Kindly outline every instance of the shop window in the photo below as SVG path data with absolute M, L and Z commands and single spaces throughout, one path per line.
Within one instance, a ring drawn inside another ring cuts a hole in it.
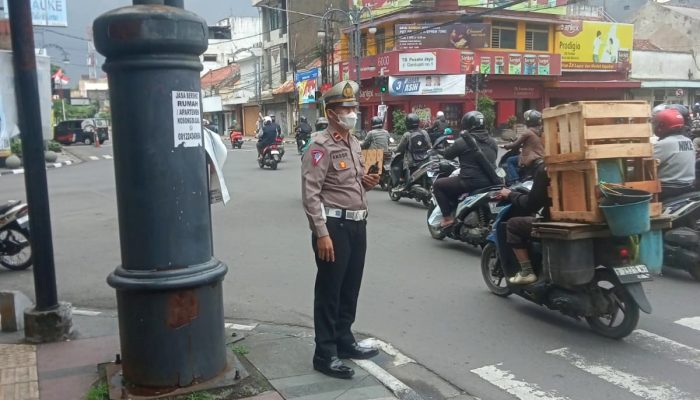
M 665 99 L 665 90 L 655 90 L 653 91 L 654 95 L 654 101 L 662 103 Z
M 446 120 L 449 126 L 454 130 L 459 128 L 462 115 L 462 103 L 452 103 L 450 104 L 443 104 L 441 109 L 445 115 Z
M 530 24 L 526 24 L 525 49 L 528 51 L 549 51 L 549 27 L 546 25 Z
M 381 29 L 378 29 L 375 35 L 375 41 L 377 54 L 381 54 L 385 52 L 386 50 L 386 38 L 385 31 L 383 28 L 379 28 Z
M 360 44 L 361 48 L 361 55 L 365 58 L 368 54 L 368 42 L 367 33 L 362 33 L 361 36 Z
M 492 24 L 491 48 L 512 49 L 516 49 L 517 45 L 517 24 L 513 22 L 495 21 Z
M 203 61 L 206 62 L 216 62 L 217 60 L 217 55 L 215 54 L 204 54 L 203 57 Z

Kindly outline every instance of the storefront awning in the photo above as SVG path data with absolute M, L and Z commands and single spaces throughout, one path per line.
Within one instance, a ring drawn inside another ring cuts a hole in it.
M 671 80 L 666 80 L 662 81 L 645 81 L 641 82 L 641 87 L 644 88 L 700 88 L 700 81 Z
M 281 94 L 292 93 L 293 92 L 295 88 L 294 83 L 292 80 L 288 80 L 285 82 L 277 88 L 271 92 L 275 95 Z
M 572 89 L 579 88 L 612 89 L 630 89 L 642 87 L 640 81 L 629 81 L 616 80 L 612 81 L 551 81 L 545 82 L 545 88 L 568 88 Z

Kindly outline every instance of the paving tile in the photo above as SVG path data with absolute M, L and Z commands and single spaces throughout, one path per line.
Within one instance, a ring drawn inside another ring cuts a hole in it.
M 39 389 L 37 373 L 37 367 L 36 348 L 32 345 L 0 344 L 0 400 L 39 400 Z

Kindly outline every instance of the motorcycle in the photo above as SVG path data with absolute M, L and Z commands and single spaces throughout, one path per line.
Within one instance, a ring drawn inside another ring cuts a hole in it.
M 238 131 L 232 129 L 229 133 L 230 140 L 232 147 L 232 148 L 236 148 L 241 149 L 244 141 L 243 140 L 243 136 L 242 132 Z
M 433 152 L 428 159 L 418 166 L 412 174 L 409 181 L 400 187 L 401 177 L 404 172 L 403 164 L 404 154 L 399 154 L 395 155 L 390 163 L 391 183 L 389 189 L 389 196 L 392 201 L 398 201 L 404 197 L 413 199 L 429 208 L 431 201 L 432 195 L 431 191 L 433 179 L 437 174 L 436 169 L 442 157 Z
M 520 269 L 512 249 L 506 242 L 506 221 L 510 215 L 511 205 L 507 203 L 499 213 L 487 243 L 482 252 L 481 267 L 483 279 L 491 292 L 501 297 L 507 297 L 513 294 L 578 320 L 584 318 L 593 331 L 605 337 L 620 339 L 630 334 L 638 324 L 640 308 L 644 313 L 651 313 L 651 306 L 643 290 L 642 282 L 653 280 L 646 266 L 632 264 L 628 257 L 629 251 L 625 246 L 629 243 L 628 238 L 612 238 L 569 240 L 531 240 L 529 251 L 532 263 L 539 280 L 531 285 L 511 285 L 506 278 L 515 275 Z
M 24 270 L 32 265 L 32 254 L 29 239 L 29 222 L 28 209 L 27 205 L 19 201 L 11 201 L 0 207 L 0 265 L 12 270 Z
M 442 213 L 433 194 L 427 215 L 427 225 L 431 237 L 437 240 L 442 240 L 447 237 L 473 245 L 483 247 L 486 243 L 491 230 L 491 226 L 501 208 L 496 197 L 502 186 L 500 185 L 480 189 L 471 193 L 466 193 L 459 197 L 457 204 L 453 213 L 454 223 L 447 227 L 441 227 Z M 439 172 L 437 178 L 459 175 L 459 169 L 455 169 L 455 165 L 444 161 L 439 165 Z M 505 171 L 498 169 L 497 173 L 501 178 L 505 175 Z
M 263 149 L 262 156 L 258 160 L 259 167 L 262 169 L 266 166 L 270 167 L 272 170 L 276 170 L 278 164 L 281 160 L 282 155 L 280 152 L 280 147 L 276 144 L 271 144 Z
M 279 154 L 279 161 L 277 162 L 281 162 L 282 158 L 283 157 L 285 153 L 285 149 L 284 145 L 283 136 L 282 137 L 281 135 L 276 138 L 276 142 L 277 150 Z
M 700 281 L 700 192 L 692 192 L 671 199 L 664 202 L 664 210 L 663 215 L 671 217 L 672 228 L 664 233 L 664 247 L 663 251 L 664 259 L 664 266 L 672 268 L 685 270 L 695 279 Z

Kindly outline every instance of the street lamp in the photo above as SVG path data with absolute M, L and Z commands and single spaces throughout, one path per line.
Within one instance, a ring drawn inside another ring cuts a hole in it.
M 62 58 L 63 57 L 62 61 L 65 65 L 70 63 L 70 58 L 68 54 L 65 49 L 64 50 L 61 46 L 54 44 L 45 44 L 43 50 L 45 55 L 47 54 L 45 49 L 52 48 L 59 50 L 62 54 Z
M 364 6 L 361 8 L 354 6 L 351 10 L 347 11 L 335 8 L 329 8 L 322 17 L 322 21 L 324 28 L 326 22 L 333 14 L 338 13 L 342 15 L 354 26 L 353 33 L 353 37 L 354 47 L 353 52 L 355 60 L 356 72 L 356 78 L 358 87 L 361 87 L 361 32 L 359 27 L 362 16 L 366 13 L 370 17 L 370 22 L 374 21 L 370 7 Z M 358 133 L 361 129 L 362 120 L 360 111 L 358 110 L 357 129 Z M 322 40 L 326 34 L 325 30 L 318 30 L 318 37 Z M 368 30 L 370 34 L 374 35 L 377 31 L 376 27 L 371 26 Z

